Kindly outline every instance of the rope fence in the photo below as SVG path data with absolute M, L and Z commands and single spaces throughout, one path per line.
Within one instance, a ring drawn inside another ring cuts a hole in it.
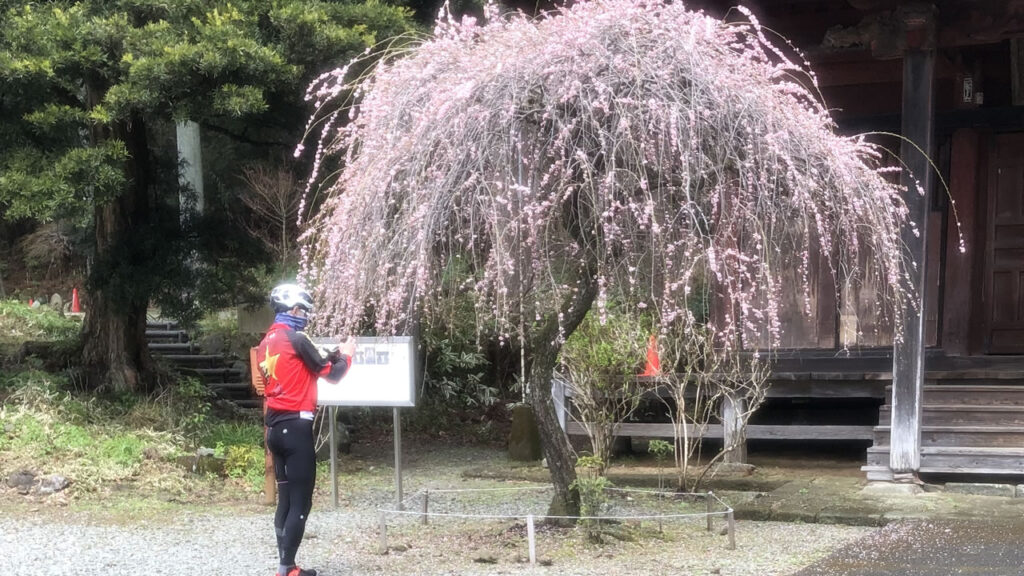
M 657 521 L 661 531 L 663 520 L 706 517 L 706 531 L 712 531 L 712 521 L 715 516 L 725 517 L 728 540 L 727 550 L 736 550 L 734 510 L 713 492 L 699 493 L 682 493 L 651 490 L 616 488 L 605 488 L 610 492 L 634 493 L 679 499 L 686 497 L 704 500 L 706 508 L 705 512 L 666 514 L 577 516 L 524 513 L 506 514 L 481 514 L 442 512 L 433 512 L 429 510 L 431 494 L 448 494 L 494 492 L 535 491 L 551 490 L 550 486 L 537 487 L 521 487 L 466 489 L 422 489 L 402 501 L 398 509 L 378 508 L 380 540 L 379 551 L 382 555 L 388 551 L 387 536 L 389 516 L 419 517 L 421 525 L 428 525 L 430 517 L 476 520 L 526 520 L 530 564 L 536 564 L 536 547 L 535 524 L 536 520 L 646 520 Z M 408 504 L 418 499 L 420 504 L 418 511 L 410 509 Z M 725 509 L 715 509 L 716 503 Z

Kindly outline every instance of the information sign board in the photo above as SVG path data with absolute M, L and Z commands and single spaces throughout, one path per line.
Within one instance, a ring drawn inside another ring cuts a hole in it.
M 356 337 L 356 349 L 350 369 L 338 384 L 332 384 L 322 379 L 318 382 L 318 393 L 317 404 L 324 406 L 379 406 L 410 407 L 415 405 L 415 355 L 414 340 L 407 336 L 397 337 Z M 312 338 L 315 344 L 329 350 L 337 348 L 344 340 L 337 338 Z

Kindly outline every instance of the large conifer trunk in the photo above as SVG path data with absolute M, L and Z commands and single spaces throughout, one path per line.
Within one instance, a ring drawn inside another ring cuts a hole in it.
M 139 251 L 126 245 L 134 241 L 132 231 L 145 230 L 148 226 L 151 210 L 149 152 L 145 126 L 141 118 L 135 117 L 131 122 L 119 124 L 113 132 L 126 144 L 129 155 L 125 168 L 130 183 L 121 195 L 107 202 L 95 202 L 95 250 L 83 333 L 83 365 L 88 385 L 93 388 L 104 387 L 116 392 L 138 392 L 150 389 L 154 380 L 152 360 L 147 347 L 145 331 L 149 295 L 143 287 L 147 282 L 134 283 L 130 276 L 134 258 L 140 258 Z
M 112 300 L 108 291 L 94 289 L 88 300 L 88 310 L 83 330 L 83 363 L 87 380 L 91 388 L 105 387 L 115 392 L 138 392 L 149 388 L 152 380 L 152 364 L 145 341 L 146 306 L 126 305 Z

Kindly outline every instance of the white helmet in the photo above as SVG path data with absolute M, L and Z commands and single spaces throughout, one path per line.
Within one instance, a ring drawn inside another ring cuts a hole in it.
M 299 285 L 293 284 L 281 284 L 273 289 L 270 296 L 270 301 L 275 313 L 286 312 L 297 306 L 309 313 L 313 311 L 313 303 L 312 298 L 308 291 Z

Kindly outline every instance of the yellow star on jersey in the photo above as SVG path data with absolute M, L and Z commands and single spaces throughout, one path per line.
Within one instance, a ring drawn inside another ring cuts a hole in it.
M 276 364 L 280 354 L 272 355 L 269 354 L 269 346 L 267 346 L 264 361 L 259 364 L 259 366 L 265 377 L 269 379 L 277 379 L 276 374 Z

